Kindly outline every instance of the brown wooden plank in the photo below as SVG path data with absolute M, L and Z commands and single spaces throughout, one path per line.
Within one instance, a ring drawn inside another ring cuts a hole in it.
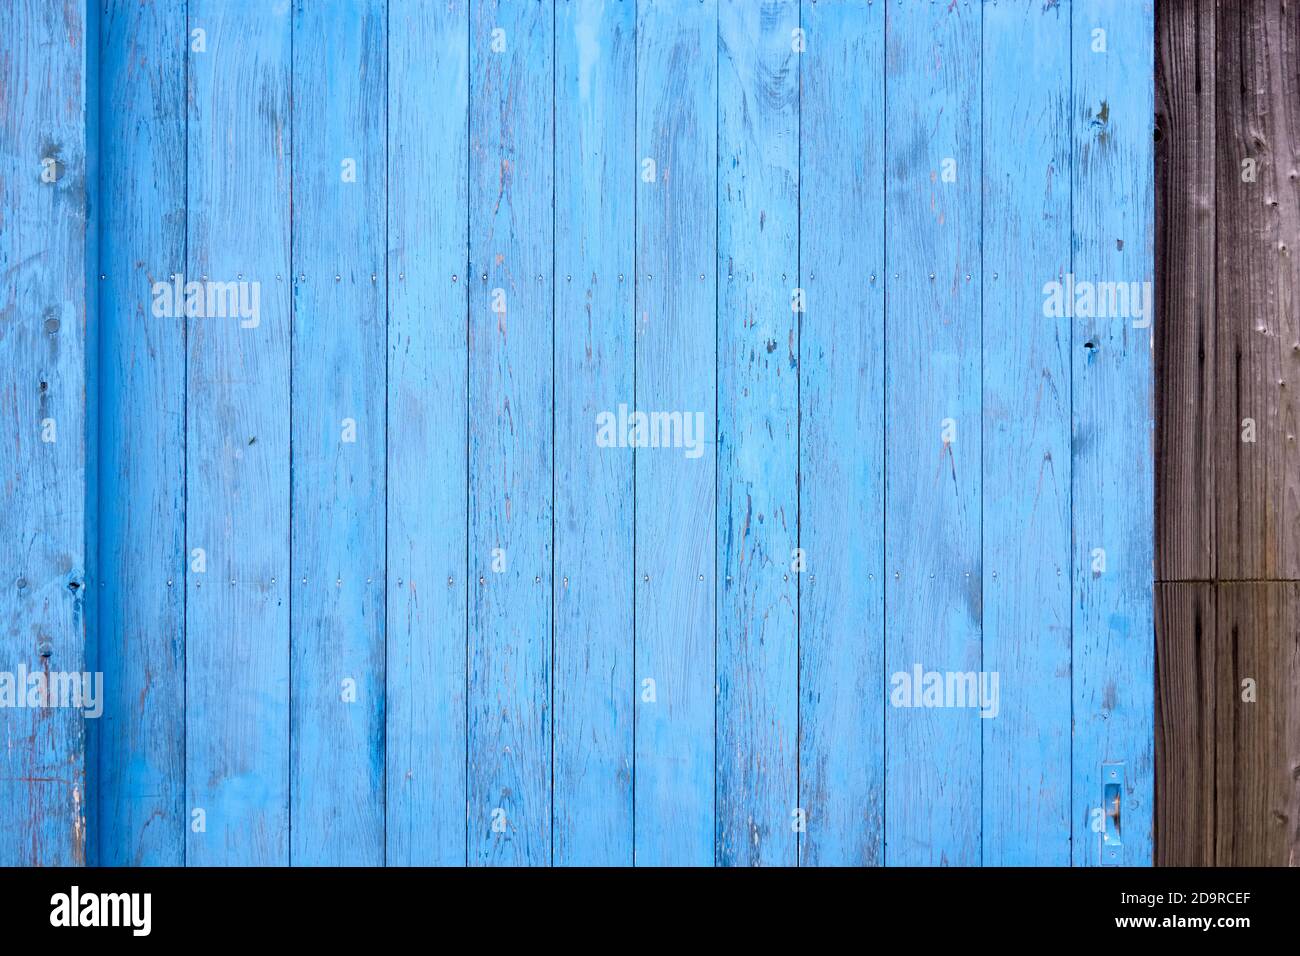
M 1215 862 L 1219 865 L 1300 865 L 1300 694 L 1295 693 L 1300 680 L 1300 583 L 1226 583 L 1218 586 L 1216 711 L 1217 765 Z M 1253 680 L 1253 701 L 1244 682 Z
M 1157 580 L 1210 579 L 1214 573 L 1214 422 L 1215 196 L 1215 0 L 1174 0 L 1156 5 L 1156 80 L 1157 296 L 1161 312 L 1156 325 L 1156 528 Z
M 1300 447 L 1296 392 L 1300 385 L 1300 278 L 1295 250 L 1300 243 L 1300 5 L 1293 0 L 1233 0 L 1219 3 L 1216 28 L 1218 132 L 1216 188 L 1218 247 L 1216 382 L 1215 402 L 1218 414 L 1216 467 L 1217 575 L 1220 579 L 1300 578 Z M 1254 421 L 1255 442 L 1242 440 L 1247 418 Z M 1180 511 L 1196 510 L 1198 503 L 1181 497 Z
M 1215 695 L 1216 640 L 1215 586 L 1208 583 L 1167 583 L 1156 585 L 1156 699 L 1155 714 L 1156 804 L 1156 865 L 1191 866 L 1215 865 Z
M 1294 391 L 1300 387 L 1300 285 L 1295 246 L 1300 243 L 1300 5 L 1293 0 L 1171 0 L 1157 5 L 1158 214 L 1157 431 L 1157 578 L 1221 582 L 1157 587 L 1157 862 L 1190 865 L 1296 864 L 1300 859 L 1300 657 L 1296 633 L 1300 601 L 1300 428 Z M 1256 681 L 1256 701 L 1242 701 L 1242 679 Z M 1245 419 L 1253 420 L 1254 441 L 1244 440 Z M 1291 583 L 1225 583 L 1279 578 Z

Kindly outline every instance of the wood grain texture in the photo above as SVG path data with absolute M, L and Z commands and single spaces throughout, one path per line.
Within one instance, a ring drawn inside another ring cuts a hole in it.
M 794 865 L 797 860 L 798 738 L 798 629 L 796 551 L 798 545 L 799 309 L 799 63 L 799 3 L 720 0 L 718 34 L 718 305 L 717 309 L 718 451 L 717 769 L 718 861 L 721 865 Z
M 472 579 L 469 618 L 469 687 L 468 845 L 472 864 L 542 865 L 551 862 L 552 806 L 551 795 L 554 368 L 554 22 L 552 5 L 491 0 L 471 5 L 469 194 L 470 200 L 469 405 L 469 565 Z
M 387 647 L 384 691 L 386 698 L 386 860 L 389 865 L 455 865 L 465 863 L 466 677 L 467 551 L 467 303 L 469 7 L 467 0 L 403 0 L 389 4 L 388 57 L 388 170 Z
M 636 144 L 639 167 L 651 159 L 658 173 L 652 183 L 638 176 L 636 215 L 636 410 L 703 414 L 707 429 L 700 457 L 691 459 L 680 449 L 644 448 L 635 450 L 635 678 L 637 683 L 635 773 L 636 829 L 635 860 L 638 865 L 711 865 L 715 860 L 715 747 L 716 503 L 717 213 L 718 1 L 638 0 Z
M 0 11 L 0 271 L 0 367 L 5 370 L 0 416 L 7 447 L 0 468 L 0 543 L 0 670 L 17 684 L 19 675 L 81 674 L 85 668 L 86 618 L 86 406 L 88 309 L 87 270 L 87 169 L 88 9 L 84 1 L 53 5 L 40 0 L 15 0 Z M 18 685 L 29 706 L 5 706 L 0 722 L 0 865 L 79 865 L 86 861 L 85 722 L 81 708 L 43 705 L 24 680 Z
M 1162 318 L 1159 341 L 1158 573 L 1167 580 L 1203 579 L 1212 590 L 1161 584 L 1163 612 L 1157 631 L 1163 730 L 1158 732 L 1160 808 L 1156 859 L 1169 863 L 1295 865 L 1295 731 L 1292 707 L 1300 692 L 1294 666 L 1297 481 L 1295 384 L 1298 352 L 1296 243 L 1300 238 L 1300 10 L 1290 3 L 1255 0 L 1233 4 L 1185 0 L 1159 5 L 1157 87 L 1160 92 L 1161 286 Z M 1242 678 L 1259 681 L 1258 703 L 1242 701 Z
M 1216 605 L 1218 590 L 1211 582 L 1192 583 L 1160 583 L 1156 585 L 1156 632 L 1160 638 L 1156 648 L 1155 769 L 1157 783 L 1155 817 L 1157 866 L 1215 866 L 1216 794 L 1216 760 L 1221 747 L 1216 719 L 1218 664 L 1220 646 Z
M 1070 77 L 1059 65 L 1070 61 L 1070 9 L 1029 0 L 1014 0 L 984 7 L 983 52 L 983 372 L 982 407 L 983 672 L 998 675 L 997 707 L 983 710 L 982 862 L 986 865 L 1061 866 L 1070 862 L 1071 650 L 1070 567 L 1070 318 L 1044 315 L 1045 285 L 1063 280 L 1070 267 Z
M 1216 486 L 1217 576 L 1223 579 L 1300 579 L 1300 413 L 1294 393 L 1300 380 L 1300 89 L 1300 9 L 1285 0 L 1254 0 L 1236 4 L 1219 3 L 1216 30 L 1217 153 L 1215 165 L 1218 267 L 1215 404 L 1230 418 L 1217 423 Z M 1254 441 L 1246 440 L 1247 418 L 1253 422 Z
M 22 1 L 0 13 L 60 42 L 0 41 L 6 87 L 42 90 L 5 114 L 3 268 L 19 277 L 0 334 L 16 376 L 5 400 L 21 466 L 5 479 L 23 506 L 5 519 L 25 586 L 0 593 L 2 648 L 40 657 L 29 636 L 98 616 L 80 596 L 81 537 L 98 544 L 106 565 L 103 627 L 87 648 L 116 682 L 92 762 L 95 838 L 107 862 L 614 865 L 1146 864 L 1153 855 L 1151 328 L 1133 317 L 1045 316 L 1048 282 L 1152 279 L 1152 0 L 933 2 L 926 0 L 199 0 L 106 4 L 104 41 L 64 47 L 62 15 Z M 1216 265 L 1205 225 L 1247 202 L 1237 233 L 1244 312 L 1212 278 L 1161 276 L 1178 324 L 1160 344 L 1170 366 L 1161 501 L 1183 508 L 1159 526 L 1169 574 L 1291 573 L 1290 379 L 1295 215 L 1292 0 L 1213 7 L 1196 0 L 1162 10 L 1161 63 L 1182 74 L 1161 84 L 1163 190 L 1193 184 L 1160 227 L 1162 250 L 1203 272 Z M 1289 591 L 1163 591 L 1159 760 L 1174 784 L 1158 810 L 1170 857 L 1287 862 L 1294 852 L 1294 648 Z M 79 718 L 2 712 L 0 849 L 20 862 L 80 858 Z M 27 131 L 66 113 L 67 142 L 91 137 L 102 106 L 105 142 L 83 162 L 110 207 L 98 229 L 74 183 L 42 184 Z M 257 283 L 258 316 L 153 316 L 151 278 L 175 272 L 197 281 Z M 996 718 L 976 704 L 902 707 L 890 694 L 917 670 L 999 678 Z M 30 428 L 43 401 L 83 434 L 74 383 L 109 447 L 34 451 Z M 90 296 L 113 320 L 72 348 L 27 315 L 73 327 L 86 285 L 60 276 L 68 264 L 107 272 Z M 1114 763 L 1122 764 L 1122 841 L 1102 841 L 1092 826 Z M 1253 189 L 1219 183 L 1240 143 L 1270 154 Z M 1242 407 L 1263 405 L 1260 443 L 1239 442 Z M 81 107 L 50 92 L 98 76 L 101 86 Z M 1259 704 L 1237 705 L 1240 672 L 1263 675 Z M 1224 533 L 1243 536 L 1227 565 L 1213 558 Z M 1225 103 L 1241 113 L 1231 125 L 1200 113 Z M 619 433 L 631 412 L 652 416 L 643 432 Z M 1211 448 L 1230 465 L 1196 473 Z
M 1300 866 L 1300 694 L 1300 584 L 1293 582 L 1224 583 L 1217 586 L 1215 725 L 1217 745 L 1214 861 L 1219 865 L 1248 866 Z
M 801 20 L 809 45 L 801 64 L 800 285 L 806 289 L 807 309 L 800 324 L 799 544 L 808 563 L 799 578 L 800 807 L 807 813 L 807 829 L 800 839 L 801 865 L 879 865 L 883 864 L 884 732 L 884 412 L 884 6 L 857 2 L 802 4 Z
M 1157 862 L 1161 865 L 1204 866 L 1300 866 L 1300 704 L 1294 689 L 1300 685 L 1300 643 L 1297 639 L 1300 586 L 1294 582 L 1159 583 L 1157 710 Z
M 1115 296 L 1108 305 L 1079 310 L 1072 322 L 1073 729 L 1072 854 L 1074 865 L 1149 865 L 1152 860 L 1153 769 L 1152 454 L 1152 316 Z M 1150 0 L 1079 0 L 1072 9 L 1073 273 L 1080 282 L 1137 284 L 1138 297 L 1153 281 L 1153 12 Z M 1118 786 L 1121 805 L 1117 839 L 1109 821 L 1104 834 L 1093 829 L 1094 812 L 1107 800 L 1107 785 Z
M 633 857 L 633 709 L 636 698 L 633 663 L 633 463 L 630 448 L 598 446 L 597 417 L 633 403 L 635 370 L 633 294 L 636 177 L 635 106 L 636 4 L 613 0 L 574 0 L 557 6 L 555 201 L 557 211 L 555 253 L 555 381 L 563 386 L 555 389 L 555 725 L 554 782 L 555 865 L 629 865 Z
M 297 1 L 294 8 L 293 111 L 293 270 L 294 274 L 292 430 L 292 528 L 295 584 L 292 601 L 292 858 L 301 865 L 375 865 L 383 863 L 385 756 L 385 651 L 386 325 L 385 321 L 386 101 L 386 4 L 378 0 Z
M 99 496 L 97 648 L 107 696 L 96 742 L 96 861 L 103 865 L 183 865 L 185 845 L 185 737 L 173 730 L 185 721 L 184 647 L 186 383 L 186 318 L 182 315 L 157 317 L 152 310 L 154 284 L 185 273 L 186 213 L 186 5 L 182 2 L 144 6 L 129 1 L 107 4 L 101 24 L 100 137 L 114 148 L 101 149 L 98 175 L 102 198 L 99 264 L 105 279 L 96 281 L 101 324 L 97 416 L 101 452 L 95 486 L 108 492 Z
M 190 865 L 287 865 L 289 861 L 290 619 L 290 282 L 291 18 L 287 4 L 270 10 L 249 3 L 189 0 L 186 282 L 256 283 L 259 293 L 257 322 L 231 315 L 187 318 L 185 558 L 187 562 L 185 652 L 186 863 Z
M 1216 348 L 1216 205 L 1215 201 L 1216 107 L 1216 0 L 1180 0 L 1156 4 L 1156 132 L 1156 297 L 1161 314 L 1156 326 L 1156 576 L 1163 580 L 1209 580 L 1215 576 L 1215 514 L 1222 503 L 1216 497 L 1215 455 L 1220 446 L 1219 429 L 1237 432 L 1228 420 L 1231 412 L 1215 402 Z
M 894 1 L 887 12 L 886 179 L 886 678 L 921 670 L 965 673 L 981 671 L 981 642 L 980 209 L 981 165 L 979 131 L 981 17 L 979 7 Z M 972 707 L 918 708 L 889 706 L 886 711 L 886 862 L 890 865 L 978 865 L 980 858 L 981 720 Z

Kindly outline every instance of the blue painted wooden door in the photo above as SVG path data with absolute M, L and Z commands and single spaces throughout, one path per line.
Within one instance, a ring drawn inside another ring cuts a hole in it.
M 45 414 L 28 380 L 46 368 L 38 337 L 62 250 L 51 247 L 6 307 L 1 348 L 27 396 L 3 416 L 21 435 L 3 537 L 51 542 L 43 474 L 86 502 L 94 609 L 86 640 L 104 675 L 104 717 L 87 720 L 91 860 L 106 864 L 1134 865 L 1152 858 L 1151 478 L 1152 0 L 246 0 L 109 1 L 92 19 L 98 172 L 89 180 L 99 277 L 88 284 L 99 339 L 82 367 L 99 451 L 88 472 L 33 439 Z M 44 545 L 16 553 L 27 588 L 3 592 L 5 659 L 39 666 L 30 634 L 51 627 L 72 647 L 81 624 L 62 597 L 66 565 Z M 3 259 L 13 269 L 49 215 L 30 136 L 51 119 L 6 113 Z M 56 802 L 1 750 L 0 863 L 28 856 L 27 796 Z M 7 85 L 53 66 L 32 55 L 4 58 Z M 40 4 L 22 3 L 20 36 L 39 30 Z M 58 745 L 80 755 L 79 721 L 68 721 Z

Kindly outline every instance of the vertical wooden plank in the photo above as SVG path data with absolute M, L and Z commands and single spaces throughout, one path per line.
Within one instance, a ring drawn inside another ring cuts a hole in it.
M 28 675 L 82 675 L 85 665 L 86 622 L 83 609 L 86 553 L 84 505 L 86 500 L 87 186 L 86 131 L 88 44 L 86 4 L 15 0 L 0 13 L 0 231 L 0 364 L 7 376 L 0 398 L 0 423 L 8 450 L 0 467 L 0 541 L 7 543 L 0 561 L 0 666 L 11 694 L 20 688 L 28 706 L 18 707 L 16 695 L 0 711 L 0 865 L 76 865 L 86 862 L 84 712 L 80 707 L 30 705 Z
M 386 860 L 391 865 L 459 865 L 465 862 L 465 660 L 467 577 L 465 528 L 467 370 L 468 0 L 397 0 L 388 6 L 388 382 L 387 485 Z
M 1211 0 L 1189 0 L 1156 6 L 1156 297 L 1162 317 L 1156 328 L 1156 577 L 1164 579 L 1211 579 L 1215 577 L 1217 485 L 1215 454 L 1220 445 L 1220 428 L 1239 438 L 1230 416 L 1213 403 L 1217 365 L 1215 317 L 1216 273 L 1216 3 Z M 1216 590 L 1211 583 L 1156 585 L 1155 808 L 1155 861 L 1157 865 L 1206 866 L 1215 865 L 1217 643 Z
M 1159 796 L 1157 862 L 1230 865 L 1296 863 L 1294 767 L 1295 714 L 1287 709 L 1300 685 L 1294 663 L 1294 587 L 1290 582 L 1241 584 L 1241 579 L 1296 577 L 1296 405 L 1289 393 L 1296 373 L 1297 273 L 1293 238 L 1300 234 L 1300 105 L 1300 19 L 1289 4 L 1267 0 L 1231 4 L 1190 1 L 1157 9 L 1161 214 L 1159 229 L 1163 323 L 1158 337 L 1160 451 L 1157 513 L 1160 575 L 1216 578 L 1218 666 L 1194 655 L 1177 623 L 1191 614 L 1181 607 L 1167 613 L 1158 632 L 1159 704 L 1171 729 L 1157 732 Z M 1178 690 L 1206 668 L 1209 678 L 1169 704 L 1166 684 Z M 1197 598 L 1196 617 L 1208 614 L 1213 634 L 1216 608 Z M 1188 604 L 1188 588 L 1162 589 Z M 1241 682 L 1248 678 L 1256 683 L 1253 702 Z M 1205 317 L 1216 299 L 1214 323 Z M 1185 528 L 1202 529 L 1188 541 Z
M 97 92 L 100 102 L 100 268 L 105 278 L 96 281 L 101 325 L 99 382 L 95 393 L 100 447 L 98 478 L 98 650 L 106 697 L 97 737 L 97 771 L 92 780 L 99 824 L 94 832 L 100 865 L 183 865 L 186 836 L 184 724 L 184 579 L 186 320 L 182 314 L 153 315 L 154 283 L 173 284 L 173 276 L 185 273 L 186 209 L 186 4 L 181 0 L 153 6 L 115 0 L 106 5 L 102 25 L 102 63 Z
M 102 22 L 107 11 L 106 4 L 87 4 L 85 17 L 84 100 L 83 121 L 85 152 L 84 175 L 90 197 L 85 206 L 85 238 L 81 263 L 86 305 L 84 383 L 84 472 L 83 535 L 85 558 L 83 613 L 86 622 L 83 649 L 83 669 L 92 675 L 102 674 L 99 650 L 99 598 L 104 586 L 99 563 L 100 435 L 99 422 L 101 321 L 97 286 L 100 282 L 100 226 L 103 218 L 100 203 L 100 113 Z M 99 812 L 97 791 L 104 692 L 99 692 L 98 716 L 83 725 L 84 840 L 82 858 L 88 865 L 99 866 Z
M 716 323 L 708 321 L 717 304 L 717 1 L 638 0 L 636 140 L 639 174 L 636 213 L 636 411 L 703 415 L 705 430 L 700 457 L 688 459 L 681 449 L 640 448 L 635 451 L 636 545 L 636 754 L 635 758 L 636 862 L 641 865 L 710 865 L 715 859 L 715 707 Z M 655 177 L 647 182 L 647 159 L 654 164 Z
M 468 843 L 472 863 L 536 865 L 551 862 L 551 731 L 554 346 L 553 239 L 554 10 L 550 4 L 486 0 L 472 4 L 470 58 L 470 414 L 469 549 L 470 553 Z
M 724 865 L 796 864 L 797 860 L 798 740 L 798 578 L 792 567 L 798 545 L 799 337 L 796 308 L 799 267 L 799 66 L 802 46 L 798 0 L 720 0 L 718 34 L 718 512 L 717 721 L 718 859 Z
M 1078 282 L 1117 284 L 1088 300 L 1076 284 L 1073 329 L 1073 703 L 1074 713 L 1072 828 L 1074 865 L 1150 865 L 1152 858 L 1153 615 L 1151 326 L 1150 285 L 1153 277 L 1153 14 L 1151 0 L 1078 0 L 1073 5 L 1073 274 Z M 1120 787 L 1119 843 L 1106 842 L 1114 833 L 1109 821 L 1104 835 L 1093 830 L 1094 811 L 1101 810 L 1111 784 Z
M 633 663 L 633 465 L 631 450 L 599 440 L 598 424 L 633 402 L 634 331 L 632 270 L 634 265 L 636 3 L 623 0 L 567 0 L 556 7 L 556 187 L 555 468 L 555 686 L 554 862 L 559 865 L 616 865 L 632 863 Z
M 887 41 L 886 246 L 887 253 L 886 544 L 887 674 L 891 704 L 886 710 L 886 861 L 892 865 L 974 865 L 980 862 L 980 721 L 977 708 L 898 707 L 917 671 L 969 673 L 981 671 L 980 458 L 980 124 L 972 113 L 980 98 L 980 7 L 895 0 L 888 5 Z
M 879 865 L 883 864 L 884 732 L 884 537 L 884 25 L 884 5 L 857 0 L 847 3 L 806 3 L 800 10 L 808 47 L 802 59 L 800 205 L 800 274 L 808 305 L 800 327 L 800 544 L 808 564 L 799 579 L 800 806 L 807 813 L 807 831 L 801 838 L 800 862 L 813 865 Z
M 1156 585 L 1156 689 L 1155 704 L 1156 854 L 1156 864 L 1163 866 L 1215 866 L 1216 752 L 1220 749 L 1216 718 L 1218 641 L 1215 586 L 1209 583 L 1162 583 Z
M 1300 766 L 1300 697 L 1294 692 L 1300 681 L 1300 586 L 1294 582 L 1255 582 L 1219 584 L 1217 687 L 1214 726 L 1218 742 L 1215 801 L 1217 834 L 1213 860 L 1220 866 L 1300 866 L 1300 792 L 1295 769 Z
M 1217 425 L 1218 575 L 1221 579 L 1300 578 L 1300 413 L 1294 393 L 1300 378 L 1300 219 L 1300 23 L 1293 4 L 1273 0 L 1218 5 L 1217 54 L 1218 149 L 1216 155 L 1217 259 L 1217 387 L 1215 403 L 1224 419 Z
M 1218 506 L 1214 457 L 1219 445 L 1219 428 L 1239 440 L 1239 428 L 1209 400 L 1215 393 L 1216 343 L 1214 311 L 1216 287 L 1215 143 L 1216 139 L 1215 0 L 1185 0 L 1157 4 L 1156 89 L 1156 297 L 1163 320 L 1156 324 L 1156 577 L 1163 580 L 1212 579 L 1215 575 L 1215 513 Z
M 1038 0 L 1008 0 L 984 7 L 983 44 L 983 416 L 983 672 L 997 676 L 997 694 L 983 710 L 983 865 L 1070 865 L 1070 669 L 1071 665 L 1070 548 L 1070 318 L 1047 306 L 1050 283 L 1063 284 L 1070 265 L 1070 19 L 1068 6 L 1043 4 Z
M 1214 407 L 1220 410 L 1217 431 L 1218 577 L 1222 579 L 1284 578 L 1289 582 L 1220 585 L 1217 734 L 1221 742 L 1217 769 L 1215 861 L 1221 865 L 1300 865 L 1300 844 L 1295 823 L 1300 814 L 1295 772 L 1300 765 L 1300 720 L 1295 703 L 1300 682 L 1300 657 L 1295 640 L 1300 559 L 1296 554 L 1298 489 L 1297 410 L 1293 390 L 1300 367 L 1300 266 L 1295 255 L 1300 225 L 1300 20 L 1292 5 L 1274 0 L 1219 5 L 1216 29 L 1217 102 L 1216 207 L 1218 225 L 1217 354 Z M 1249 678 L 1256 686 L 1252 703 L 1242 682 Z
M 286 865 L 289 861 L 289 434 L 291 27 L 288 7 L 219 0 L 189 0 L 186 283 L 200 283 L 187 326 L 185 737 L 188 865 Z M 232 284 L 242 313 L 214 283 Z
M 294 271 L 292 535 L 295 584 L 292 606 L 292 860 L 299 865 L 377 865 L 384 860 L 385 538 L 386 340 L 385 302 L 386 118 L 386 5 L 381 0 L 318 2 L 297 1 L 294 12 L 293 267 Z

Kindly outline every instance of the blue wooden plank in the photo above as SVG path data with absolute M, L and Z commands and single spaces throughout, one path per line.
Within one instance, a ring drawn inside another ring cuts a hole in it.
M 101 393 L 100 372 L 101 315 L 99 306 L 100 230 L 104 212 L 99 198 L 101 161 L 99 77 L 101 73 L 103 22 L 108 4 L 86 4 L 83 123 L 85 150 L 84 174 L 86 187 L 84 255 L 81 262 L 86 304 L 84 387 L 85 426 L 83 528 L 86 568 L 82 610 L 85 621 L 83 665 L 88 674 L 102 674 L 99 649 L 99 599 L 105 591 L 99 560 L 100 445 L 99 410 Z M 99 864 L 100 806 L 97 789 L 103 705 L 99 703 L 99 716 L 84 723 L 83 757 L 84 765 L 84 830 L 83 859 L 89 866 Z
M 554 404 L 553 180 L 554 12 L 550 4 L 487 1 L 472 6 L 470 60 L 470 410 L 469 551 L 470 555 L 468 841 L 472 863 L 537 865 L 551 862 L 551 803 L 552 527 Z
M 798 546 L 799 348 L 799 137 L 799 65 L 803 49 L 797 0 L 770 0 L 761 4 L 726 1 L 718 9 L 718 257 L 719 301 L 717 315 L 718 447 L 718 500 L 717 723 L 718 859 L 722 865 L 796 864 L 798 836 L 798 632 L 796 550 Z
M 0 303 L 0 356 L 17 384 L 0 407 L 18 437 L 0 540 L 20 541 L 0 608 L 0 669 L 81 668 L 85 618 L 109 688 L 91 799 L 104 863 L 826 863 L 1144 864 L 1151 859 L 1150 340 L 1142 283 L 1151 280 L 1151 0 L 981 4 L 570 0 L 557 4 L 455 0 L 266 3 L 206 0 L 104 8 L 103 172 L 84 156 L 96 120 L 76 96 L 93 58 L 82 7 L 44 9 L 26 0 L 0 12 L 5 86 L 34 91 L 4 117 L 0 268 L 16 278 Z M 3 732 L 31 742 L 0 753 L 0 862 L 77 862 L 85 857 L 79 714 L 4 711 Z M 155 282 L 170 276 L 257 288 L 257 316 L 155 313 Z M 996 718 L 979 720 L 980 706 L 902 706 L 896 676 L 997 674 Z M 1043 314 L 1051 280 L 1083 282 L 1140 283 L 1126 315 Z M 102 184 L 102 279 L 90 294 L 109 318 L 96 345 L 78 272 L 95 254 L 83 183 Z M 86 539 L 100 548 L 103 594 L 92 616 L 81 577 Z M 619 409 L 670 415 L 634 450 Z M 98 461 L 79 401 L 100 394 Z M 45 184 L 25 142 L 55 154 L 58 179 Z
M 684 448 L 645 447 L 635 450 L 636 749 L 635 754 L 636 862 L 641 865 L 709 865 L 715 861 L 715 708 L 716 322 L 710 321 L 717 304 L 717 1 L 641 0 L 638 5 L 637 67 L 636 388 L 635 409 L 641 413 L 680 413 L 682 424 L 704 422 L 697 457 L 688 457 Z
M 1080 286 L 1075 286 L 1073 329 L 1073 714 L 1072 853 L 1074 865 L 1148 865 L 1152 862 L 1153 746 L 1152 332 L 1149 298 L 1153 274 L 1153 12 L 1151 0 L 1075 0 L 1072 13 L 1073 267 L 1076 283 L 1130 283 L 1128 308 L 1105 292 L 1089 309 Z M 1119 796 L 1119 833 L 1110 814 Z M 1097 818 L 1106 824 L 1102 833 L 1092 827 Z
M 385 274 L 386 144 L 386 4 L 380 1 L 299 2 L 294 7 L 293 116 L 293 269 L 294 273 L 292 530 L 294 587 L 292 603 L 292 860 L 295 865 L 377 865 L 384 859 L 386 365 Z
M 983 85 L 984 186 L 983 381 L 983 515 L 984 671 L 998 674 L 998 702 L 983 722 L 983 862 L 987 865 L 1069 865 L 1070 694 L 1069 321 L 1043 316 L 1043 287 L 1069 268 L 1069 9 L 1030 0 L 1011 0 L 984 8 Z
M 465 725 L 467 559 L 466 544 L 467 287 L 468 0 L 401 0 L 390 3 L 388 42 L 388 263 L 387 602 L 386 737 L 386 860 L 391 865 L 454 865 L 466 860 Z
M 812 865 L 879 865 L 883 862 L 884 734 L 884 537 L 884 26 L 884 5 L 854 0 L 844 3 L 804 3 L 801 10 L 807 45 L 802 64 L 800 206 L 800 265 L 807 307 L 800 326 L 800 544 L 807 562 L 800 576 L 800 806 L 807 816 L 799 862 Z
M 979 124 L 972 114 L 980 99 L 980 6 L 893 1 L 888 6 L 887 47 L 886 241 L 887 245 L 886 541 L 887 607 L 886 810 L 887 862 L 892 865 L 974 865 L 980 862 L 980 717 L 971 707 L 902 706 L 927 701 L 908 692 L 917 674 L 969 674 L 981 671 L 980 542 L 980 179 Z
M 0 11 L 0 169 L 0 275 L 0 367 L 6 371 L 0 409 L 8 449 L 0 466 L 0 542 L 0 671 L 5 675 L 6 699 L 0 717 L 0 865 L 76 865 L 86 862 L 84 712 L 61 693 L 52 701 L 32 700 L 28 676 L 46 674 L 44 679 L 84 673 L 86 628 L 84 609 L 86 460 L 87 256 L 86 138 L 87 10 L 83 2 L 55 6 L 39 0 L 17 0 Z
M 554 862 L 558 865 L 624 865 L 632 863 L 633 819 L 632 791 L 634 682 L 633 675 L 633 466 L 631 450 L 599 441 L 598 420 L 633 402 L 634 346 L 633 283 L 635 174 L 635 44 L 636 4 L 617 0 L 574 0 L 556 5 L 556 113 L 555 370 L 555 643 Z
M 101 865 L 183 865 L 186 837 L 184 735 L 174 730 L 184 725 L 184 552 L 186 325 L 184 316 L 156 317 L 152 309 L 154 284 L 184 273 L 186 230 L 186 5 L 182 0 L 154 6 L 116 0 L 106 5 L 101 26 L 102 62 L 96 93 L 100 102 L 100 268 L 105 278 L 96 282 L 101 330 L 96 400 L 100 449 L 98 465 L 97 645 L 106 694 L 103 719 L 98 722 L 93 800 L 99 812 L 93 832 Z
M 289 862 L 290 114 L 291 29 L 288 6 L 189 0 L 187 281 L 200 283 L 199 314 L 187 317 L 186 574 L 185 704 L 188 865 L 283 865 Z M 229 303 L 211 283 L 233 283 L 241 306 L 234 314 L 208 315 L 208 296 L 230 313 Z

